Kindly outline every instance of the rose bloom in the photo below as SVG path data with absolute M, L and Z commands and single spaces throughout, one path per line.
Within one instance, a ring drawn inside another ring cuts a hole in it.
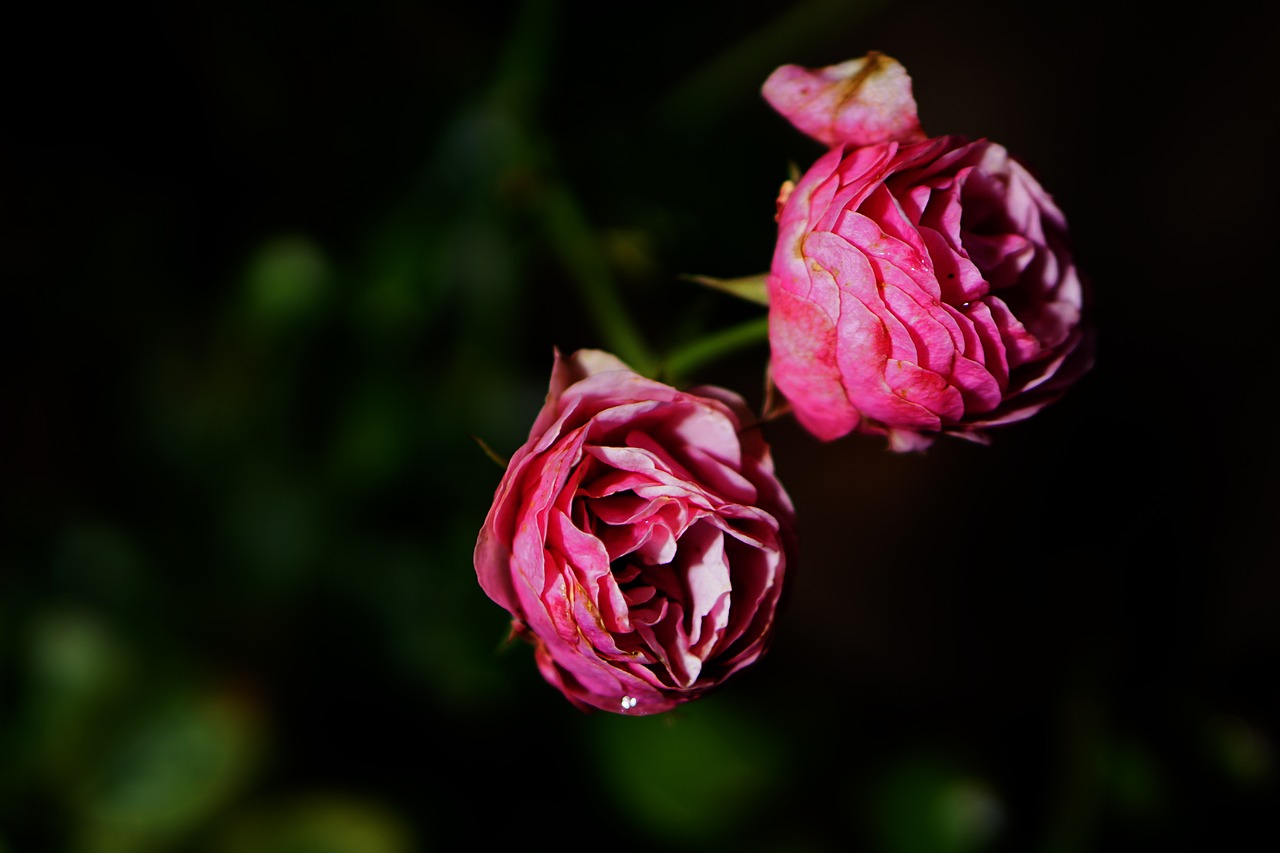
M 986 428 L 1026 419 L 1062 394 L 1092 364 L 1091 338 L 1081 321 L 1086 294 L 1069 249 L 1066 218 L 1030 172 L 997 143 L 954 136 L 928 138 L 919 130 L 908 78 L 895 61 L 874 53 L 864 60 L 812 71 L 784 65 L 765 85 L 765 97 L 797 126 L 834 146 L 779 198 L 779 235 L 769 275 L 771 375 L 802 425 L 821 440 L 832 440 L 854 431 L 887 435 L 894 450 L 921 450 L 943 433 L 986 442 Z M 871 104 L 860 101 L 863 90 L 875 96 Z
M 738 395 L 708 386 L 684 392 L 636 374 L 612 354 L 584 349 L 565 359 L 557 352 L 548 397 L 523 446 L 511 458 L 476 544 L 475 566 L 481 587 L 513 616 L 513 633 L 532 642 L 541 674 L 577 706 L 633 714 L 659 713 L 699 696 L 760 657 L 768 645 L 794 557 L 794 510 L 775 473 L 767 446 Z

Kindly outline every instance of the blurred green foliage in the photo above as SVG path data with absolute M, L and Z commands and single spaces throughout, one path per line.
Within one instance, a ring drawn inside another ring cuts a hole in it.
M 717 838 L 741 834 L 735 830 L 777 801 L 783 781 L 792 770 L 791 758 L 769 727 L 752 718 L 747 709 L 735 709 L 712 698 L 660 717 L 632 718 L 606 716 L 591 720 L 585 759 L 610 796 L 617 813 L 630 824 L 632 831 L 663 847 L 702 843 L 715 844 Z
M 998 836 L 1003 815 L 1001 803 L 987 783 L 955 766 L 942 754 L 901 755 L 878 779 L 874 796 L 870 800 L 870 818 L 876 829 L 876 849 L 888 853 L 961 852 L 988 849 Z
M 38 69 L 51 89 L 21 91 L 5 140 L 6 277 L 19 296 L 9 355 L 4 563 L 0 576 L 0 851 L 92 853 L 396 853 L 495 845 L 912 853 L 1206 849 L 1260 828 L 1275 837 L 1275 581 L 1251 549 L 1272 504 L 1249 492 L 1254 463 L 1152 442 L 1143 455 L 1117 452 L 1112 436 L 1148 432 L 1148 410 L 1131 399 L 1152 378 L 1109 367 L 1056 410 L 984 447 L 942 445 L 927 458 L 891 458 L 867 441 L 820 448 L 784 423 L 770 434 L 806 536 L 795 600 L 771 656 L 718 694 L 657 719 L 582 715 L 539 679 L 527 647 L 507 643 L 507 618 L 476 586 L 470 552 L 500 472 L 474 439 L 505 455 L 519 446 L 544 394 L 552 347 L 606 346 L 647 361 L 760 317 L 755 307 L 690 285 L 681 275 L 750 276 L 769 264 L 777 184 L 816 151 L 763 108 L 755 89 L 776 64 L 834 62 L 875 47 L 911 68 L 929 128 L 962 117 L 1037 155 L 1078 226 L 1115 335 L 1103 363 L 1122 366 L 1165 344 L 1148 262 L 1113 246 L 1121 229 L 1157 240 L 1177 224 L 1136 219 L 1109 195 L 1117 180 L 1162 187 L 1163 170 L 1124 173 L 1095 130 L 1121 121 L 1152 134 L 1122 91 L 1077 65 L 1070 43 L 1113 37 L 1065 3 L 1037 11 L 994 0 L 977 8 L 839 0 L 747 4 L 734 14 L 688 3 L 618 10 L 535 0 L 526 4 L 278 3 L 103 12 L 71 24 L 32 12 L 12 31 L 60 45 Z M 749 345 L 721 364 L 690 363 L 679 379 L 721 382 L 758 401 L 766 353 Z M 1151 109 L 1175 115 L 1181 90 L 1160 79 Z M 1157 65 L 1132 52 L 1123 68 L 1144 81 Z M 1017 116 L 1053 101 L 1052 121 Z

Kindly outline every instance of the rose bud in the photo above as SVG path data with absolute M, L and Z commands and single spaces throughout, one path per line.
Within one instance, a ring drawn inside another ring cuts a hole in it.
M 768 281 L 772 379 L 790 404 L 798 421 L 819 439 L 832 440 L 854 431 L 887 435 L 893 450 L 923 450 L 941 433 L 987 442 L 986 428 L 1023 420 L 1058 398 L 1092 365 L 1092 337 L 1082 319 L 1087 294 L 1069 248 L 1067 223 L 1059 208 L 1028 170 L 993 141 L 955 136 L 921 138 L 906 73 L 892 60 L 876 54 L 877 76 L 896 82 L 895 97 L 877 96 L 871 110 L 861 90 L 844 80 L 841 98 L 796 96 L 793 88 L 834 76 L 817 70 L 806 77 L 790 66 L 775 71 L 763 94 L 800 129 L 827 128 L 815 138 L 834 146 L 798 180 L 778 212 L 779 232 Z M 884 110 L 901 110 L 896 119 Z
M 487 595 L 513 615 L 513 634 L 532 642 L 541 675 L 578 707 L 632 714 L 657 714 L 699 696 L 758 659 L 767 648 L 795 554 L 793 505 L 775 476 L 769 449 L 739 396 L 720 388 L 704 387 L 685 392 L 638 375 L 610 353 L 584 349 L 565 359 L 557 352 L 548 397 L 523 446 L 511 457 L 479 536 L 474 555 L 478 580 Z

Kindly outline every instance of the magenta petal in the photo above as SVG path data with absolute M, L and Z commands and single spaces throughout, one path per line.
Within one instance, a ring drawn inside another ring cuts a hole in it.
M 860 417 L 858 411 L 851 403 L 836 362 L 837 326 L 812 301 L 801 299 L 788 292 L 775 289 L 771 296 L 769 323 L 772 379 L 787 398 L 803 403 L 795 409 L 796 416 L 810 432 L 827 441 L 846 434 L 856 426 Z
M 830 147 L 844 144 L 863 146 L 888 141 L 912 141 L 923 138 L 908 73 L 895 59 L 873 52 L 861 58 L 824 68 L 810 69 L 794 65 L 785 65 L 775 70 L 764 83 L 762 92 L 766 100 L 798 129 Z

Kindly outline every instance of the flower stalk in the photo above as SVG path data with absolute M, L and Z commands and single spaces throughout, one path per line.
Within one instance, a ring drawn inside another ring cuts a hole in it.
M 666 381 L 678 384 L 680 380 L 702 366 L 749 347 L 763 343 L 768 339 L 768 316 L 762 316 L 705 336 L 675 349 L 668 354 L 662 365 L 662 376 Z

